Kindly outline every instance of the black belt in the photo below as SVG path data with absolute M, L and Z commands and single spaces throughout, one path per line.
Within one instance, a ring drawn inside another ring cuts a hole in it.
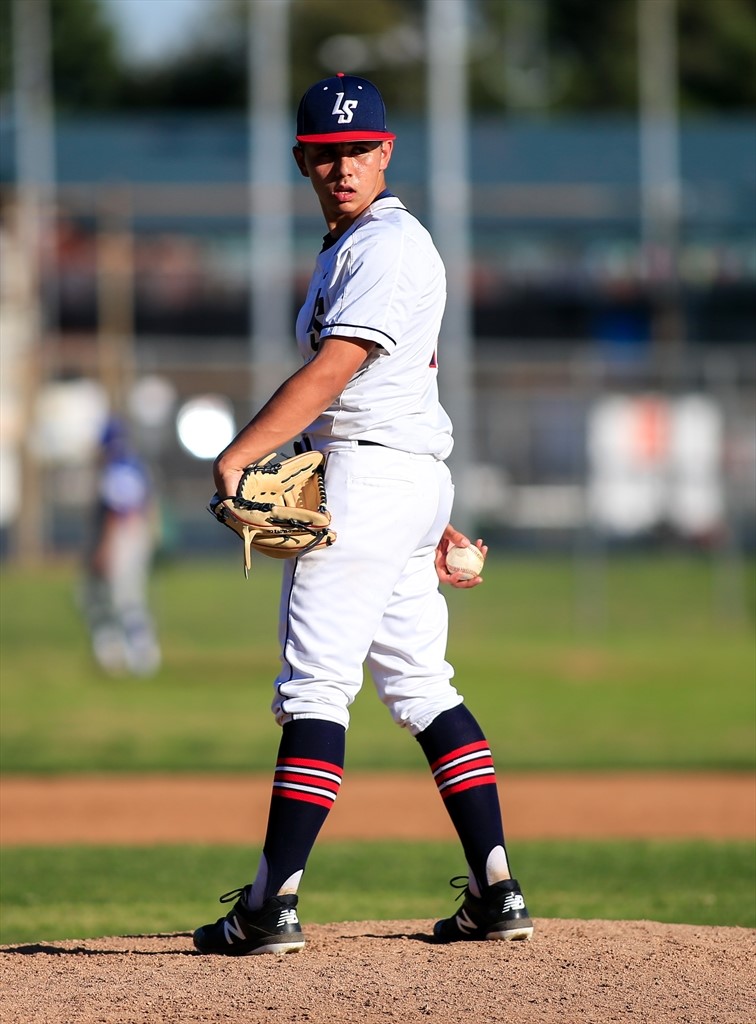
M 294 442 L 295 453 L 300 454 L 304 451 L 311 451 L 312 447 L 311 443 L 307 435 L 302 435 L 302 442 Z M 386 447 L 379 442 L 365 439 L 358 439 L 355 444 L 362 446 L 375 446 Z

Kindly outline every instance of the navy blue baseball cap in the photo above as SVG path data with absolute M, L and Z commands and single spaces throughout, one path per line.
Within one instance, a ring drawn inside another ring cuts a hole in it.
M 301 143 L 392 140 L 397 137 L 386 129 L 385 105 L 380 93 L 374 84 L 360 77 L 339 73 L 335 76 L 317 82 L 306 91 L 299 105 L 297 116 L 297 141 Z

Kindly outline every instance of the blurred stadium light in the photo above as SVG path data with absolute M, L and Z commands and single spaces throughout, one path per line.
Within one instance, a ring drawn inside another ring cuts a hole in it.
M 185 402 L 178 411 L 176 422 L 178 438 L 187 452 L 197 459 L 206 460 L 214 459 L 218 453 L 229 444 L 235 434 L 235 425 L 231 405 L 225 397 L 220 395 L 199 395 Z
M 29 439 L 31 450 L 39 465 L 47 467 L 59 464 L 78 466 L 94 458 L 108 417 L 109 407 L 108 397 L 104 390 L 96 381 L 86 378 L 79 378 L 74 380 L 60 381 L 51 380 L 43 385 L 38 392 L 33 427 Z

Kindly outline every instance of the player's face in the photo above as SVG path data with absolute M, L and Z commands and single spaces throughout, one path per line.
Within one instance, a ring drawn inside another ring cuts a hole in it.
M 394 141 L 387 140 L 380 142 L 358 141 L 335 143 L 310 143 L 295 147 L 294 154 L 301 173 L 310 179 L 332 233 L 345 230 L 352 221 L 362 213 L 385 187 L 384 172 L 391 158 Z

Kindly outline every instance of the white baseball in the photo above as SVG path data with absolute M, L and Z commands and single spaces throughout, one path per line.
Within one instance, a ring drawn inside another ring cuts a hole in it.
M 454 546 L 450 547 L 446 556 L 446 565 L 450 572 L 461 571 L 461 580 L 468 580 L 480 575 L 482 571 L 485 559 L 479 548 L 473 545 L 465 547 Z

